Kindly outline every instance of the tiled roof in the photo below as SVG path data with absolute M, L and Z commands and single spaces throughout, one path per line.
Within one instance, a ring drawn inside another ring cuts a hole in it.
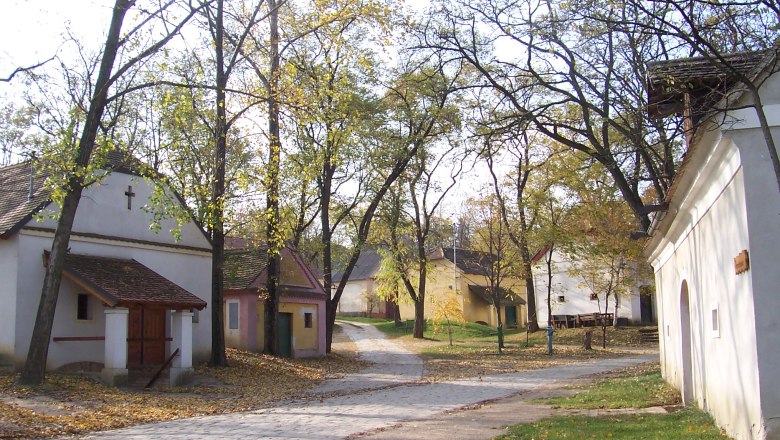
M 224 288 L 232 290 L 250 290 L 259 292 L 266 290 L 268 260 L 267 259 L 267 245 L 263 244 L 250 249 L 232 250 L 226 251 L 225 256 L 224 275 L 225 273 Z M 324 297 L 325 293 L 313 272 L 297 254 L 295 250 L 286 246 L 282 251 L 283 264 L 291 264 L 300 269 L 309 284 L 308 286 L 288 285 L 284 283 L 284 275 L 279 286 L 279 292 L 281 296 L 315 297 L 320 298 Z
M 249 250 L 245 249 L 239 250 L 230 250 L 225 252 L 224 275 L 224 289 L 246 289 L 256 284 L 256 280 L 264 273 L 268 265 L 267 256 L 267 247 L 264 245 Z
M 83 255 L 67 254 L 65 261 L 64 276 L 99 298 L 107 305 L 125 307 L 136 304 L 161 306 L 166 308 L 185 309 L 193 308 L 202 309 L 206 307 L 206 302 L 135 260 Z
M 24 224 L 31 219 L 33 215 L 49 203 L 49 192 L 44 189 L 44 183 L 46 176 L 30 168 L 33 162 L 27 161 L 14 165 L 0 168 L 0 219 L 0 238 L 6 238 L 13 234 Z M 32 198 L 30 196 L 32 185 Z M 31 183 L 31 173 L 33 178 Z
M 487 253 L 479 251 L 459 248 L 444 247 L 442 250 L 443 257 L 451 262 L 455 262 L 456 266 L 465 274 L 482 275 L 486 275 L 495 257 Z
M 374 277 L 380 266 L 382 258 L 374 249 L 364 249 L 361 252 L 354 268 L 349 277 L 349 280 L 361 280 L 370 279 Z M 343 272 L 340 271 L 333 274 L 333 281 L 340 281 L 343 276 Z
M 500 301 L 500 305 L 524 305 L 526 304 L 525 300 L 511 290 L 503 288 L 499 288 Z M 470 292 L 477 295 L 491 305 L 493 302 L 489 286 L 483 286 L 469 285 L 468 287 Z

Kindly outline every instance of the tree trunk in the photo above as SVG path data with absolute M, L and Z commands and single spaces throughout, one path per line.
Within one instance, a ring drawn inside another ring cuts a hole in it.
M 424 338 L 425 321 L 424 312 L 424 296 L 418 296 L 418 300 L 415 303 L 415 316 L 413 336 L 415 338 L 421 339 Z
M 396 328 L 402 326 L 400 311 L 399 300 L 400 300 L 399 296 L 399 292 L 396 284 L 394 296 L 393 307 L 393 315 Z
M 526 297 L 527 303 L 528 329 L 531 333 L 539 330 L 536 301 L 536 295 L 531 264 L 531 255 L 528 247 L 528 243 L 525 234 L 526 223 L 525 219 L 525 215 L 521 210 L 521 236 L 519 242 L 524 274 L 525 274 Z
M 535 332 L 539 330 L 538 318 L 537 314 L 535 296 L 535 285 L 532 276 L 527 276 L 525 282 L 527 298 L 527 317 L 528 321 L 527 324 L 529 332 Z M 530 272 L 530 262 L 527 266 Z
M 615 295 L 615 301 L 613 317 L 613 327 L 616 328 L 618 327 L 618 321 L 619 301 L 619 296 Z
M 502 318 L 500 302 L 496 302 L 497 306 L 496 307 L 497 325 L 498 335 L 498 343 L 499 349 L 504 349 L 503 323 Z
M 583 348 L 586 350 L 592 350 L 592 339 L 593 331 L 594 330 L 590 329 L 589 330 L 585 330 L 583 340 Z
M 279 200 L 279 186 L 280 156 L 281 146 L 279 120 L 279 104 L 278 89 L 280 58 L 279 49 L 278 12 L 276 0 L 268 0 L 270 36 L 270 68 L 268 81 L 269 154 L 266 185 L 267 201 L 267 229 L 266 236 L 268 248 L 267 289 L 267 297 L 265 303 L 265 331 L 266 347 L 269 353 L 275 355 L 279 355 L 277 331 L 278 309 L 278 290 L 283 240 L 279 226 L 280 221 Z
M 215 175 L 211 202 L 213 211 L 212 216 L 212 287 L 211 298 L 212 346 L 209 364 L 213 366 L 227 366 L 226 358 L 223 313 L 224 259 L 224 204 L 225 182 L 226 138 L 226 92 L 227 78 L 224 68 L 224 41 L 223 0 L 218 0 L 215 27 L 216 85 L 216 113 L 217 117 L 215 129 Z
M 83 188 L 81 179 L 74 176 L 69 179 L 68 192 L 65 197 L 55 233 L 43 285 L 38 309 L 25 364 L 18 381 L 23 384 L 40 384 L 44 378 L 52 329 L 61 279 L 73 224 Z M 121 28 L 126 12 L 133 5 L 134 0 L 116 0 L 97 79 L 94 86 L 94 91 L 78 146 L 77 167 L 88 167 L 105 106 L 111 75 L 119 46 Z
M 606 347 L 606 337 L 607 325 L 606 316 L 604 316 L 601 321 L 602 333 L 602 348 L 605 349 Z M 605 296 L 605 307 L 604 311 L 605 315 L 608 310 L 609 305 L 608 307 L 609 291 Z

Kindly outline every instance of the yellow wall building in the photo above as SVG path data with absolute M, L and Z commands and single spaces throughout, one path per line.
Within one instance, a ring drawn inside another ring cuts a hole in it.
M 490 262 L 490 255 L 482 252 L 458 248 L 440 248 L 430 255 L 430 265 L 427 278 L 425 312 L 426 320 L 431 318 L 435 315 L 436 300 L 445 298 L 449 295 L 455 295 L 467 322 L 478 322 L 493 326 L 497 325 L 496 311 L 490 295 L 490 284 L 487 273 Z M 500 283 L 502 298 L 499 305 L 505 327 L 524 326 L 527 320 L 525 280 L 514 277 L 505 277 Z M 401 295 L 400 310 L 402 319 L 414 319 L 414 305 L 408 295 Z

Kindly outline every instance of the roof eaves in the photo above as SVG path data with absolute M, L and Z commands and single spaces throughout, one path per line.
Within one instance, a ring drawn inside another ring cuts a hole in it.
M 51 202 L 50 199 L 40 203 L 27 214 L 12 226 L 1 233 L 0 234 L 0 239 L 8 239 L 19 231 L 26 224 L 33 219 L 36 214 L 48 206 Z
M 99 299 L 106 305 L 113 307 L 118 304 L 118 299 L 109 293 L 105 291 L 87 279 L 82 277 L 66 268 L 63 271 L 63 276 L 70 280 L 86 291 Z

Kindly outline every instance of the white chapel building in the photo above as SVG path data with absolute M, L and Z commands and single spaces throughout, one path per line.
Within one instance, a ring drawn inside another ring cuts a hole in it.
M 129 369 L 163 365 L 171 357 L 170 382 L 175 384 L 191 371 L 193 362 L 209 359 L 211 346 L 211 322 L 206 300 L 210 298 L 211 270 L 211 244 L 203 231 L 192 220 L 182 225 L 178 241 L 168 230 L 176 226 L 174 220 L 164 220 L 159 234 L 150 229 L 152 215 L 143 208 L 152 193 L 152 185 L 116 154 L 110 154 L 110 173 L 84 190 L 75 220 L 56 308 L 46 370 L 70 369 L 100 372 L 107 384 L 126 384 Z M 52 215 L 58 211 L 44 185 L 44 178 L 33 160 L 0 169 L 0 303 L 0 364 L 20 368 L 25 362 L 39 303 L 47 260 L 56 224 Z M 181 203 L 172 193 L 172 203 Z

